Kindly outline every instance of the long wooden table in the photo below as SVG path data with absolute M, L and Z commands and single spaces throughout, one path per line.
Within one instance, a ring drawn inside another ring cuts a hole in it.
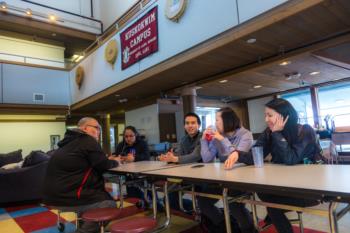
M 254 192 L 261 192 L 294 197 L 315 198 L 329 203 L 329 208 L 326 212 L 321 210 L 313 210 L 309 208 L 301 208 L 299 207 L 260 202 L 254 200 L 242 199 L 238 201 L 255 205 L 259 204 L 267 206 L 293 210 L 300 210 L 329 217 L 330 229 L 332 233 L 338 232 L 337 220 L 345 214 L 350 209 L 349 205 L 340 211 L 336 212 L 337 207 L 340 202 L 350 203 L 350 166 L 346 165 L 297 165 L 291 166 L 268 164 L 261 168 L 256 168 L 253 166 L 237 166 L 231 170 L 225 170 L 223 164 L 215 163 L 210 163 L 200 167 L 196 167 L 192 164 L 164 169 L 154 170 L 141 172 L 140 174 L 147 176 L 167 178 L 180 178 L 187 181 L 197 183 L 201 182 L 210 183 L 217 183 L 225 186 L 222 197 L 224 205 L 225 215 L 227 227 L 227 232 L 231 232 L 228 218 L 229 214 L 227 194 L 227 188 L 231 188 Z

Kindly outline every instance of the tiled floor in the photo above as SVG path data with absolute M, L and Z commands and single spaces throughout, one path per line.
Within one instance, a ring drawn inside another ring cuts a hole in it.
M 40 233 L 57 233 L 58 231 L 56 226 L 57 216 L 57 211 L 42 205 L 34 205 L 25 205 L 13 207 L 0 208 L 0 233 L 25 233 L 29 232 Z M 176 232 L 191 233 L 197 233 L 202 232 L 201 228 L 197 226 L 198 224 L 189 216 L 187 217 L 177 214 L 172 215 L 172 219 L 170 227 L 163 232 L 170 233 Z M 306 230 L 305 233 L 329 232 L 328 222 L 328 218 L 320 217 L 304 213 L 303 215 L 305 228 L 313 229 L 319 231 Z M 126 203 L 125 208 L 128 210 L 126 215 L 130 217 L 137 215 L 147 215 L 151 212 L 142 212 L 134 206 L 135 200 L 129 199 Z M 65 232 L 73 232 L 75 227 L 74 224 L 75 215 L 71 213 L 63 213 L 62 216 L 65 222 Z M 348 212 L 339 222 L 340 233 L 350 233 L 350 215 Z M 260 218 L 264 217 L 266 213 L 264 207 L 258 207 L 258 214 Z M 164 223 L 164 217 L 159 218 L 159 224 Z M 275 233 L 274 229 L 270 229 L 264 233 Z M 323 204 L 318 207 L 321 208 L 327 208 L 327 204 Z M 297 229 L 295 232 L 299 232 Z

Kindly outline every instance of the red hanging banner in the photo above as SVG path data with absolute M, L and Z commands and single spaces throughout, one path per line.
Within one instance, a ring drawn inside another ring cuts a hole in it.
M 120 34 L 121 43 L 122 61 L 122 70 L 123 70 L 151 54 L 158 51 L 158 27 L 157 6 L 148 12 L 141 18 L 125 30 Z

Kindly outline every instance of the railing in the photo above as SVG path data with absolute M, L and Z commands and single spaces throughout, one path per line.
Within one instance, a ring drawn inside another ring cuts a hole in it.
M 70 69 L 73 67 L 74 63 L 73 63 L 69 60 L 61 61 L 46 59 L 38 58 L 34 57 L 17 55 L 4 53 L 0 53 L 0 62 L 9 63 L 13 62 L 14 63 L 22 63 L 35 65 L 53 67 L 66 69 Z
M 125 25 L 136 17 L 142 12 L 148 8 L 148 4 L 152 0 L 141 0 L 136 3 L 125 13 L 114 22 L 111 26 L 107 28 L 101 36 L 97 37 L 97 39 L 88 47 L 80 54 L 85 57 L 77 62 L 67 59 L 64 61 L 58 61 L 25 56 L 16 55 L 12 54 L 0 53 L 0 61 L 5 62 L 14 62 L 38 65 L 45 66 L 54 67 L 66 69 L 71 69 L 78 64 L 90 54 L 96 50 L 105 43 L 113 36 L 122 29 Z M 55 8 L 53 9 L 57 10 L 74 15 L 74 13 L 67 12 Z M 24 1 L 33 4 L 40 5 L 42 4 L 37 4 L 30 1 Z M 48 6 L 43 5 L 44 8 Z M 91 18 L 85 17 L 89 19 Z M 94 20 L 98 22 L 98 20 Z
M 15 2 L 11 5 L 6 3 L 7 8 L 1 8 L 0 11 L 10 14 L 22 17 L 30 17 L 31 19 L 40 21 L 48 23 L 53 23 L 57 25 L 78 30 L 84 31 L 89 33 L 98 34 L 102 34 L 103 30 L 103 25 L 101 21 L 96 19 L 74 13 L 52 7 L 42 4 L 36 3 L 31 1 L 27 1 L 21 0 L 23 2 L 20 6 Z M 54 11 L 53 15 L 50 13 L 43 13 L 48 11 L 49 8 L 49 11 Z M 50 18 L 54 17 L 55 19 Z

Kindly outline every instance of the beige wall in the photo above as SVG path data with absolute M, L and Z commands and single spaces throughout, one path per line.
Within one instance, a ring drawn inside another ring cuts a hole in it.
M 104 30 L 105 30 L 114 22 L 120 17 L 138 1 L 139 0 L 95 0 L 94 3 L 94 9 L 95 17 L 100 19 L 103 23 Z
M 49 45 L 41 43 L 24 40 L 12 38 L 0 35 L 0 60 L 2 56 L 2 53 L 21 56 L 26 57 L 33 57 L 38 59 L 53 60 L 51 61 L 64 62 L 64 47 Z M 9 57 L 4 57 L 3 60 L 11 60 L 7 58 Z
M 39 150 L 46 151 L 50 150 L 50 135 L 60 135 L 61 140 L 63 138 L 65 131 L 65 122 L 45 122 L 45 120 L 52 119 L 58 116 L 46 116 L 0 116 L 0 153 L 5 153 L 13 151 L 19 149 L 23 150 L 22 154 L 25 156 L 29 154 L 33 150 Z M 43 122 L 30 122 L 31 119 L 43 119 Z M 11 122 L 7 122 L 8 119 L 16 119 L 19 121 Z M 28 120 L 28 122 L 20 122 L 24 120 Z

